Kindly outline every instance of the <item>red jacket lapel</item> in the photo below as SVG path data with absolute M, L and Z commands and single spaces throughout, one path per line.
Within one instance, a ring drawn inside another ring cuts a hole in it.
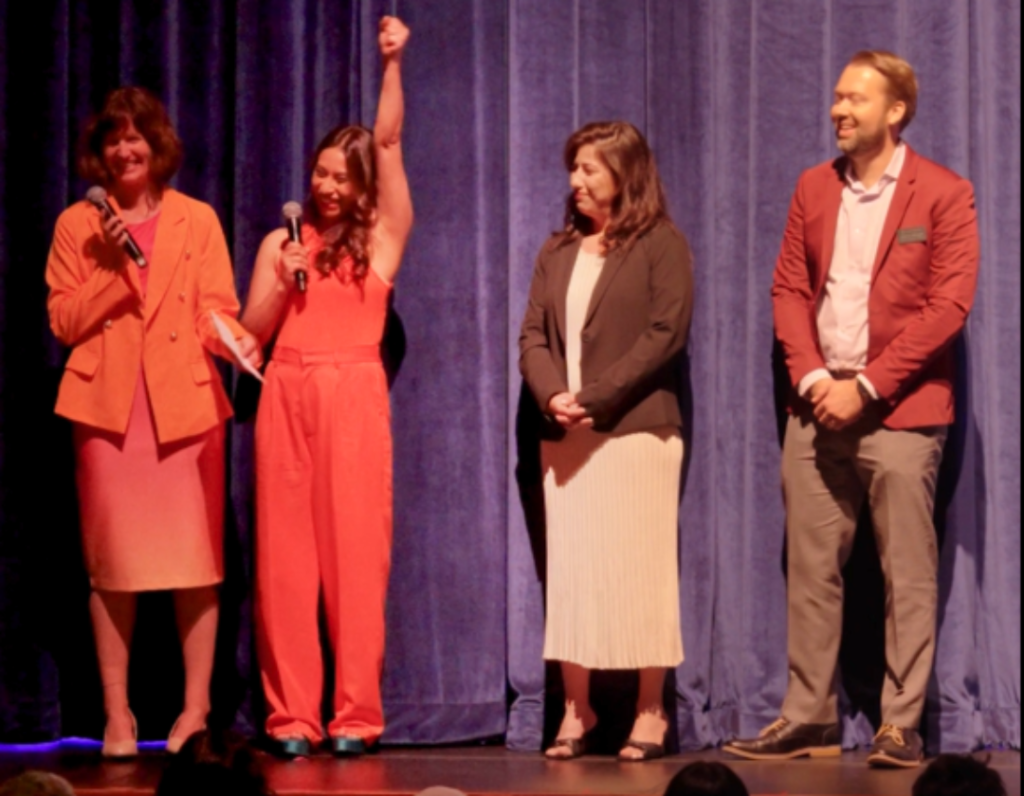
M 822 228 L 820 244 L 820 256 L 817 260 L 817 271 L 812 275 L 814 296 L 818 297 L 824 287 L 833 259 L 838 218 L 842 202 L 842 193 L 845 183 L 846 157 L 833 161 L 833 167 L 828 173 L 828 179 L 821 198 Z
M 902 170 L 896 184 L 894 195 L 888 211 L 879 242 L 877 253 L 872 272 L 873 283 L 890 250 L 897 231 L 906 213 L 907 209 L 916 189 L 916 182 L 918 167 L 918 155 L 908 146 L 906 150 L 906 155 Z

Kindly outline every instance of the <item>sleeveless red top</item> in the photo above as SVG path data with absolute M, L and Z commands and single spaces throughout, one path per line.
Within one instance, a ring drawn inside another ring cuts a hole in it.
M 302 239 L 310 254 L 306 293 L 292 291 L 277 338 L 276 347 L 295 349 L 305 352 L 330 352 L 357 346 L 379 346 L 382 339 L 391 287 L 370 267 L 361 283 L 351 276 L 352 259 L 347 256 L 340 265 L 325 275 L 315 267 L 316 256 L 324 247 L 323 238 L 313 226 L 302 224 Z

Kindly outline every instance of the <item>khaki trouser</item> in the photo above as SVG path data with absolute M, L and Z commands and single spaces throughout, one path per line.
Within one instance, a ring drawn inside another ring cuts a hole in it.
M 898 431 L 887 429 L 868 416 L 842 431 L 830 431 L 815 423 L 808 404 L 803 414 L 789 418 L 782 456 L 783 491 L 787 511 L 789 683 L 781 714 L 795 723 L 832 723 L 837 721 L 837 660 L 841 637 L 843 602 L 842 568 L 849 557 L 863 500 L 868 500 L 885 582 L 886 668 L 882 697 L 882 721 L 904 728 L 918 727 L 934 655 L 937 605 L 937 543 L 933 522 L 935 488 L 947 429 L 943 427 Z

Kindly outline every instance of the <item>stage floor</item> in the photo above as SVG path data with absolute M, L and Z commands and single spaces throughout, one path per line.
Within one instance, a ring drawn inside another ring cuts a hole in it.
M 867 768 L 863 753 L 849 753 L 837 759 L 768 764 L 734 761 L 715 751 L 680 755 L 644 764 L 619 764 L 614 758 L 590 757 L 563 763 L 545 761 L 540 755 L 509 752 L 500 747 L 389 748 L 376 755 L 354 760 L 336 760 L 324 755 L 288 763 L 260 755 L 268 781 L 280 796 L 409 796 L 430 785 L 445 785 L 463 790 L 472 796 L 660 796 L 671 777 L 685 764 L 696 759 L 718 759 L 729 763 L 744 779 L 752 794 L 787 794 L 791 796 L 909 796 L 918 771 L 880 771 Z M 0 749 L 0 782 L 28 767 L 56 772 L 70 780 L 79 796 L 144 796 L 153 793 L 167 757 L 158 749 L 144 751 L 136 761 L 121 763 L 101 762 L 96 745 L 56 744 L 45 746 Z M 1000 771 L 1011 796 L 1020 795 L 1020 755 L 1016 752 L 992 753 L 992 765 Z

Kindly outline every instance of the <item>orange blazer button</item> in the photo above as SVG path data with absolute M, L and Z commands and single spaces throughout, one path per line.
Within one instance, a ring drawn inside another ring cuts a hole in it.
M 176 331 L 172 331 L 169 336 L 171 341 L 176 341 L 176 340 L 178 336 Z
M 106 319 L 108 320 L 105 320 L 103 325 L 105 329 L 111 329 L 113 325 L 113 324 L 111 319 Z

